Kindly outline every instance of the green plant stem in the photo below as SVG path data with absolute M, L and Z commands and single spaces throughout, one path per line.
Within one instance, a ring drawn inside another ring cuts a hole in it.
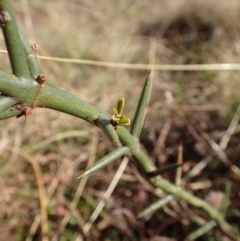
M 17 100 L 14 98 L 10 97 L 6 97 L 0 96 L 0 104 L 1 102 L 0 108 L 0 112 L 1 114 L 3 110 L 4 111 L 9 108 L 12 107 L 16 102 L 17 104 Z
M 154 184 L 154 186 L 161 188 L 165 192 L 171 194 L 177 198 L 179 198 L 185 201 L 189 204 L 193 206 L 198 208 L 202 208 L 209 216 L 217 222 L 224 232 L 228 233 L 232 233 L 238 235 L 238 232 L 235 230 L 225 221 L 223 216 L 213 207 L 203 200 L 176 186 L 163 178 L 159 181 L 155 181 L 157 180 L 153 178 L 149 180 Z M 143 169 L 147 173 L 155 170 L 156 169 L 149 158 L 140 148 L 135 138 L 133 138 L 129 132 L 123 127 L 119 127 L 117 132 L 122 143 L 130 148 L 130 150 L 134 158 Z
M 196 230 L 191 233 L 187 236 L 187 240 L 194 240 L 200 237 L 212 229 L 216 226 L 217 226 L 217 222 L 214 220 L 212 220 L 202 225 Z M 221 209 L 221 213 L 224 214 L 226 211 L 229 204 L 229 200 L 231 192 L 231 186 L 228 182 L 226 185 L 224 198 Z
M 225 220 L 223 216 L 213 207 L 209 204 L 203 200 L 178 187 L 177 187 L 168 181 L 162 178 L 160 179 L 162 180 L 153 183 L 155 186 L 161 188 L 164 192 L 172 194 L 172 195 L 185 201 L 189 204 L 195 207 L 203 209 L 212 219 L 216 221 L 223 231 L 229 234 L 231 234 L 237 237 L 240 237 L 240 235 L 237 230 L 236 230 L 229 224 Z
M 44 107 L 60 111 L 83 119 L 97 126 L 102 129 L 114 146 L 115 145 L 120 145 L 119 139 L 117 134 L 114 128 L 110 122 L 111 116 L 107 113 L 93 106 L 78 99 L 66 91 L 58 89 L 48 85 L 46 85 L 42 90 L 41 94 L 37 100 L 36 107 Z
M 138 214 L 138 218 L 145 218 L 153 214 L 159 209 L 167 204 L 172 200 L 174 199 L 174 196 L 170 194 L 166 195 L 162 198 L 159 200 L 155 202 L 145 209 Z
M 36 105 L 38 107 L 43 107 L 52 109 L 67 113 L 74 116 L 79 117 L 93 124 L 95 124 L 100 116 L 104 119 L 109 120 L 111 119 L 111 116 L 107 113 L 89 104 L 79 100 L 77 98 L 66 91 L 62 91 L 58 89 L 56 89 L 46 84 L 43 88 L 39 97 L 37 100 Z
M 38 76 L 42 73 L 42 70 L 36 55 L 36 53 L 33 53 L 33 51 L 31 45 L 30 45 L 25 37 L 21 31 L 19 31 L 19 34 L 20 38 L 23 48 L 25 56 L 30 73 L 31 76 L 33 80 L 36 80 Z
M 190 241 L 191 241 L 195 240 L 203 235 L 212 229 L 217 225 L 217 222 L 214 220 L 212 220 L 202 226 L 200 228 L 193 232 L 189 235 L 188 235 L 186 239 Z
M 30 75 L 27 63 L 22 45 L 19 34 L 18 28 L 15 19 L 11 4 L 9 0 L 0 0 L 0 11 L 4 11 L 5 15 L 7 15 L 9 19 L 3 24 L 2 28 L 6 45 L 7 47 L 8 52 L 13 73 L 24 81 L 29 82 Z
M 32 102 L 37 94 L 39 88 L 39 84 L 37 82 L 33 82 L 29 84 L 13 75 L 0 71 L 0 91 L 3 97 L 4 96 L 9 97 L 13 97 L 20 101 L 19 102 L 19 103 L 23 103 L 27 105 L 31 106 Z
M 32 80 L 34 83 L 39 76 L 39 75 L 43 73 L 38 59 L 36 53 L 33 53 L 33 51 L 32 47 L 27 40 L 22 32 L 19 29 L 19 33 L 21 41 L 24 51 L 28 66 L 32 79 Z M 60 87 L 55 83 L 49 80 L 46 80 L 47 85 L 60 90 L 64 90 L 64 89 Z M 37 48 L 36 51 L 37 53 Z
M 125 127 L 119 126 L 117 129 L 117 133 L 122 144 L 128 147 L 129 147 L 130 150 L 133 157 L 139 164 L 143 169 L 146 172 L 151 172 L 157 169 L 155 167 L 152 163 L 150 159 L 147 155 L 141 148 L 136 138 L 133 137 Z
M 56 89 L 55 87 L 50 86 L 46 83 L 42 88 L 42 90 L 37 99 L 36 98 L 38 94 L 40 85 L 36 82 L 32 82 L 31 84 L 27 84 L 26 82 L 22 81 L 15 76 L 0 71 L 0 91 L 3 96 L 9 97 L 14 96 L 22 105 L 31 107 L 34 101 L 36 100 L 34 107 L 43 107 L 52 109 L 60 111 L 83 119 L 97 126 L 104 131 L 108 138 L 114 146 L 119 146 L 120 144 L 118 136 L 114 128 L 110 122 L 111 116 L 107 113 L 97 108 L 78 99 L 66 91 L 60 88 Z M 2 119 L 4 119 L 3 116 L 2 114 Z M 8 116 L 6 114 L 6 119 Z
M 9 97 L 6 97 L 0 96 L 0 120 L 3 119 L 9 118 L 17 115 L 21 113 L 21 112 L 17 110 L 13 110 L 12 107 L 13 106 L 17 103 L 18 103 L 17 99 Z

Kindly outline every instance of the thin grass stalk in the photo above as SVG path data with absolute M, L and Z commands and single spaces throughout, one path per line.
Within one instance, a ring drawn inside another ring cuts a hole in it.
M 33 169 L 36 179 L 38 188 L 39 198 L 40 207 L 41 225 L 41 229 L 42 241 L 47 241 L 49 240 L 48 235 L 48 221 L 47 202 L 47 198 L 45 190 L 44 185 L 43 177 L 40 165 L 39 164 L 36 159 L 32 158 L 28 153 L 24 151 L 20 151 L 19 155 L 21 156 L 30 163 Z

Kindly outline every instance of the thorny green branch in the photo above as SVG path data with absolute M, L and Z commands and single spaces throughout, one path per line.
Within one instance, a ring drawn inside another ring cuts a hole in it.
M 141 148 L 136 137 L 138 137 L 142 121 L 142 117 L 136 122 L 136 128 L 133 128 L 133 137 L 124 127 L 119 126 L 116 131 L 110 121 L 114 121 L 115 127 L 121 124 L 128 124 L 131 120 L 126 120 L 122 113 L 123 106 L 119 106 L 112 117 L 107 113 L 78 99 L 60 87 L 46 79 L 42 71 L 35 54 L 36 50 L 35 46 L 31 47 L 25 38 L 23 34 L 19 32 L 14 16 L 11 5 L 9 0 L 0 0 L 0 24 L 2 28 L 6 44 L 8 51 L 13 74 L 10 74 L 0 71 L 0 119 L 4 119 L 16 116 L 23 115 L 28 116 L 31 112 L 33 108 L 40 107 L 48 108 L 64 112 L 83 119 L 101 128 L 111 142 L 115 145 L 120 145 L 120 140 L 127 149 L 119 148 L 120 154 L 115 151 L 115 156 L 119 156 L 126 153 L 129 149 L 133 158 L 134 158 L 146 173 L 157 170 L 149 158 Z M 238 232 L 231 227 L 216 210 L 204 201 L 181 189 L 175 186 L 163 178 L 158 182 L 153 178 L 151 180 L 154 185 L 175 196 L 184 200 L 188 203 L 196 207 L 202 208 L 213 219 L 217 222 L 224 231 L 238 235 Z M 149 94 L 142 98 L 142 103 L 146 103 Z M 150 84 L 146 83 L 146 88 L 150 89 Z M 143 117 L 143 110 L 141 106 L 140 111 Z
M 120 145 L 119 138 L 110 122 L 111 116 L 107 113 L 78 99 L 63 89 L 57 86 L 50 81 L 45 79 L 37 58 L 36 57 L 36 46 L 30 46 L 22 33 L 18 29 L 15 20 L 10 1 L 6 0 L 0 0 L 0 23 L 3 30 L 5 40 L 8 50 L 11 64 L 14 75 L 10 75 L 0 71 L 0 90 L 1 94 L 0 105 L 0 119 L 11 118 L 9 117 L 24 115 L 26 116 L 30 114 L 30 108 L 41 107 L 49 108 L 67 113 L 83 119 L 91 123 L 100 127 L 107 135 L 112 144 L 117 146 Z

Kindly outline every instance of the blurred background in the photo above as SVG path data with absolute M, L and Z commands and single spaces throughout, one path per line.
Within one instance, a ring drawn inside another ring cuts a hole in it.
M 161 240 L 166 241 L 183 240 L 200 225 L 191 217 L 196 216 L 203 222 L 208 219 L 202 211 L 189 207 L 184 202 L 176 200 L 144 217 L 139 218 L 138 214 L 150 205 L 161 198 L 164 194 L 150 186 L 133 163 L 129 163 L 109 198 L 105 193 L 117 172 L 122 160 L 116 162 L 86 178 L 79 180 L 77 178 L 87 166 L 91 165 L 113 149 L 101 131 L 80 119 L 48 109 L 35 109 L 30 117 L 14 118 L 1 121 L 0 132 L 0 190 L 0 240 L 41 240 L 39 192 L 48 205 L 43 206 L 48 215 L 48 240 Z M 236 0 L 222 1 L 212 0 L 178 1 L 156 0 L 87 1 L 75 0 L 41 0 L 12 0 L 18 24 L 31 43 L 36 43 L 39 55 L 51 57 L 66 58 L 63 62 L 48 60 L 40 60 L 44 72 L 48 78 L 79 98 L 111 113 L 119 98 L 126 98 L 125 114 L 133 118 L 143 84 L 147 74 L 147 69 L 134 69 L 132 64 L 123 69 L 120 64 L 112 67 L 109 63 L 145 64 L 163 64 L 174 65 L 226 63 L 238 63 L 240 50 L 240 2 Z M 207 200 L 216 207 L 225 195 L 226 184 L 232 187 L 226 219 L 234 226 L 239 227 L 239 178 L 224 164 L 224 160 L 239 167 L 239 103 L 240 86 L 239 71 L 223 71 L 220 66 L 218 70 L 187 71 L 183 69 L 179 71 L 154 71 L 153 88 L 147 113 L 140 140 L 153 162 L 159 167 L 176 162 L 179 157 L 179 148 L 183 146 L 183 159 L 182 176 L 188 177 L 183 183 L 185 188 L 199 197 Z M 197 240 L 230 240 L 215 228 L 203 235 Z M 99 61 L 108 63 L 106 67 L 87 64 L 76 64 L 66 59 L 78 59 Z M 1 54 L 0 62 L 2 71 L 11 72 L 7 54 Z M 99 215 L 91 216 L 98 207 L 99 201 L 105 201 L 105 205 Z M 189 172 L 200 163 L 204 164 L 191 177 Z M 175 172 L 165 176 L 168 180 L 175 182 Z M 2 34 L 0 40 L 0 48 L 6 50 Z M 232 121 L 235 126 L 230 135 L 227 130 Z M 211 141 L 217 144 L 220 149 L 211 147 Z M 221 150 L 225 151 L 221 157 Z

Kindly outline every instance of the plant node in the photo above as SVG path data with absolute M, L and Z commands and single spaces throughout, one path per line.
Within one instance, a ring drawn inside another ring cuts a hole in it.
M 114 114 L 113 114 L 111 119 L 110 121 L 113 126 L 114 126 L 115 130 L 117 130 L 117 128 L 120 124 L 120 126 L 125 126 L 130 125 L 130 118 L 129 118 L 122 114 L 123 112 L 124 105 L 125 103 L 124 98 L 123 98 L 119 99 L 119 100 L 117 104 L 117 108 L 113 108 L 113 110 Z
M 13 108 L 20 111 L 22 112 L 16 117 L 18 118 L 24 115 L 26 117 L 32 114 L 32 107 L 26 107 L 19 103 L 17 104 L 15 104 Z
M 46 78 L 44 73 L 41 73 L 37 78 L 36 80 L 39 84 L 43 84 Z

